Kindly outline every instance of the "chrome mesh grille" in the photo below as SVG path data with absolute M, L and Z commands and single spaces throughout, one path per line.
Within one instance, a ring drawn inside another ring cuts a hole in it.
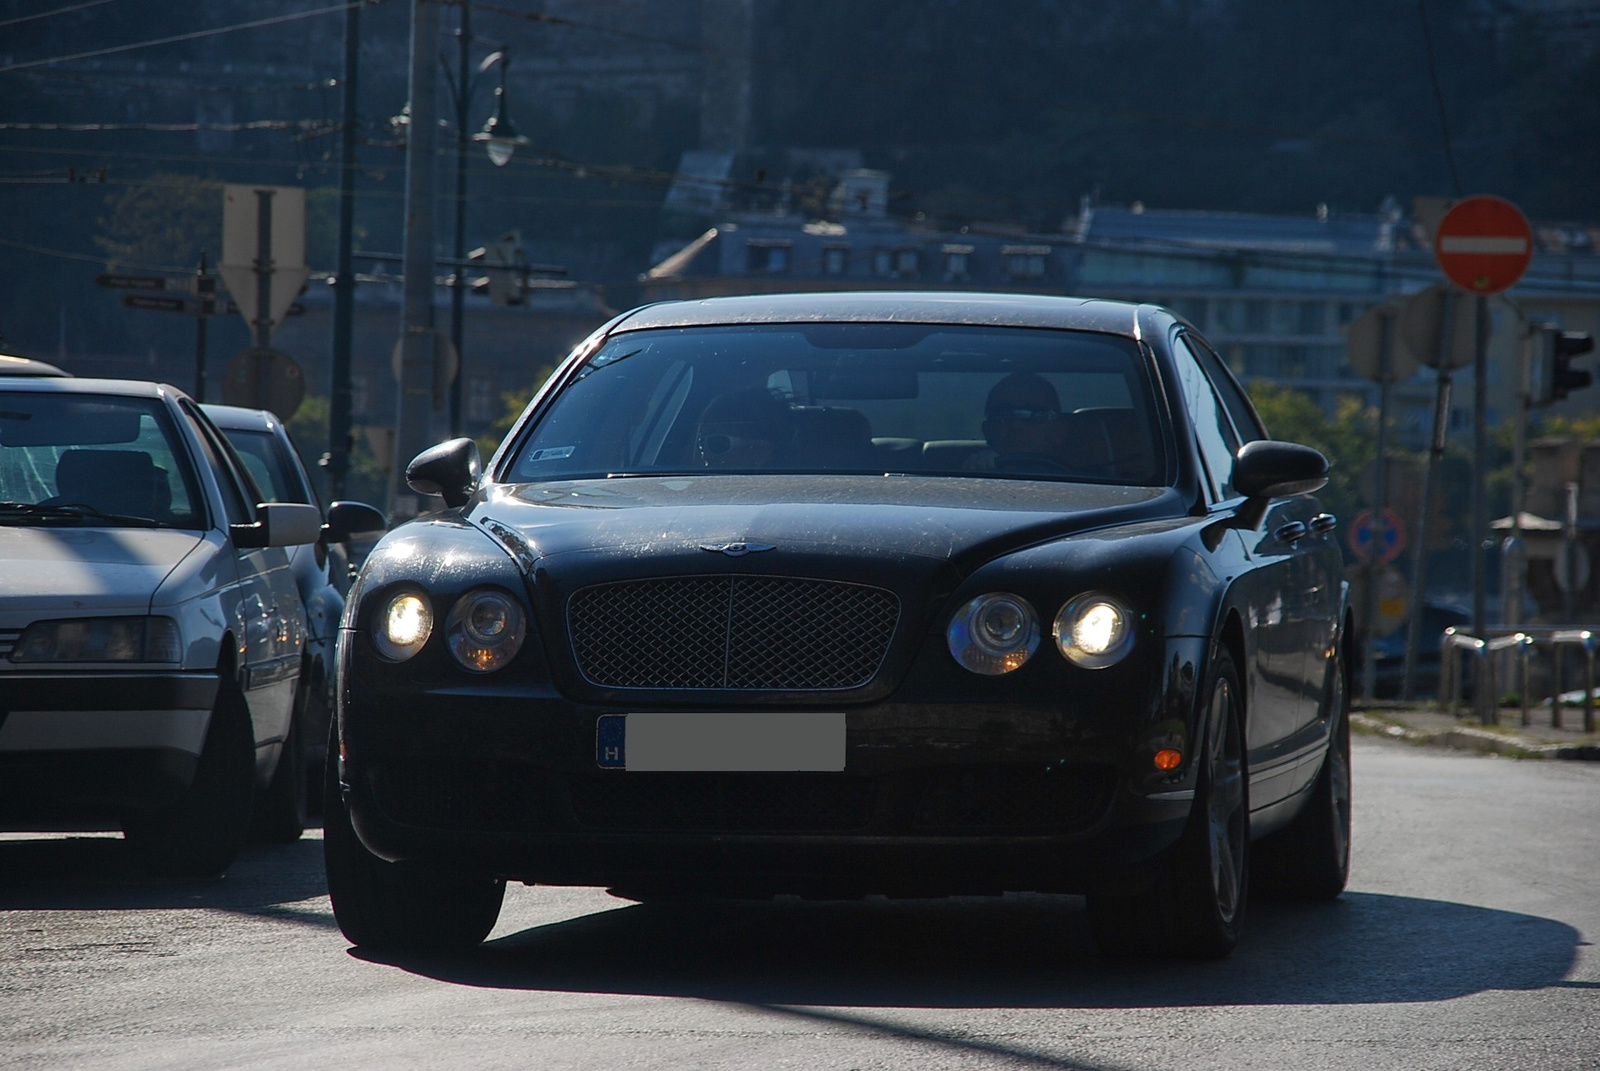
M 662 578 L 598 585 L 577 591 L 568 602 L 568 625 L 580 672 L 592 683 L 605 687 L 664 689 L 843 690 L 867 685 L 881 665 L 899 617 L 899 599 L 890 591 L 865 585 L 810 579 L 762 576 L 702 576 Z

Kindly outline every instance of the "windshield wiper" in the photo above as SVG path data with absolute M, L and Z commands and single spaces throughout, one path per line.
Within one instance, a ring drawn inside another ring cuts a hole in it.
M 84 503 L 43 504 L 16 502 L 0 502 L 0 524 L 69 522 L 82 524 L 92 521 L 110 521 L 118 524 L 143 527 L 159 527 L 162 523 L 152 518 L 104 512 Z

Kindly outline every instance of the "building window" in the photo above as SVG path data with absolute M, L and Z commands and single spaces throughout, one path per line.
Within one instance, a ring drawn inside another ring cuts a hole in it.
M 465 413 L 466 419 L 475 423 L 490 423 L 500 415 L 496 410 L 495 384 L 491 379 L 472 377 L 466 383 Z
M 791 243 L 784 241 L 751 241 L 746 244 L 747 258 L 747 271 L 753 274 L 768 274 L 783 273 L 789 270 L 791 259 Z
M 1004 246 L 1001 251 L 1005 260 L 1007 272 L 1011 279 L 1041 280 L 1046 275 L 1046 260 L 1050 252 L 1050 246 Z
M 1298 333 L 1302 335 L 1320 335 L 1324 333 L 1324 306 L 1322 302 L 1311 300 L 1304 300 L 1297 303 L 1297 325 Z
M 848 269 L 848 246 L 824 246 L 822 253 L 822 263 L 824 276 L 842 276 L 846 274 Z
M 944 246 L 941 250 L 944 262 L 943 278 L 947 281 L 966 281 L 969 277 L 969 260 L 974 247 L 969 245 L 952 244 Z
M 880 249 L 874 255 L 874 273 L 886 277 L 906 278 L 917 276 L 919 268 L 918 255 L 916 249 Z

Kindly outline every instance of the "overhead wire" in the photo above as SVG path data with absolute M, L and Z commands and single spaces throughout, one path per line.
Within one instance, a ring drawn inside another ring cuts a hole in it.
M 56 64 L 122 53 L 139 49 L 206 38 L 239 31 L 281 24 L 302 19 L 343 12 L 366 2 L 366 0 L 347 0 L 333 6 L 275 16 L 150 40 L 119 45 L 72 54 L 14 63 L 0 67 L 0 74 L 8 73 Z
M 91 8 L 114 2 L 116 0 L 86 0 L 83 2 L 48 11 L 35 13 L 3 20 L 0 20 L 0 28 L 11 26 L 27 22 Z

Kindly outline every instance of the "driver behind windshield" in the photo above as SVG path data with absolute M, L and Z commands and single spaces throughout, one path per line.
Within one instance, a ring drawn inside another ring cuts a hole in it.
M 970 470 L 994 470 L 1060 472 L 1069 467 L 1074 459 L 1068 453 L 1067 424 L 1063 419 L 1058 392 L 1050 382 L 1036 373 L 1018 372 L 1004 377 L 991 390 L 986 400 L 983 430 L 989 448 L 972 456 L 963 467 Z
M 793 413 L 783 399 L 764 387 L 753 387 L 723 394 L 713 399 L 701 415 L 696 442 L 696 454 L 699 464 L 707 468 L 738 470 L 761 469 L 773 465 L 792 437 Z

